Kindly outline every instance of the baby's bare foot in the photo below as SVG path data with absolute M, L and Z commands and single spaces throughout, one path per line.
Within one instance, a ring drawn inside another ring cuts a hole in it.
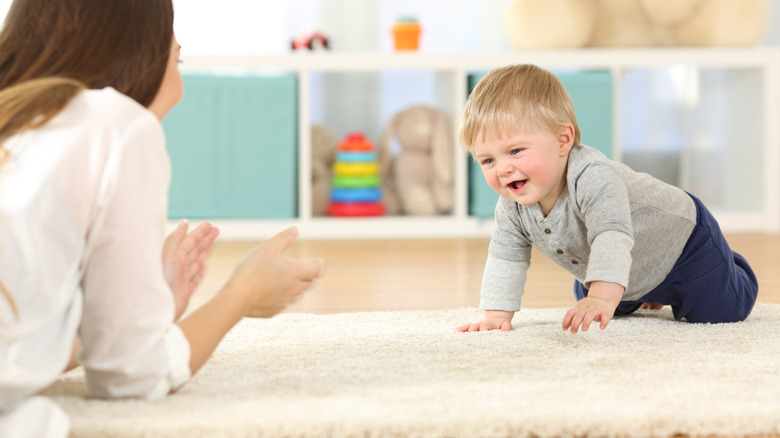
M 640 307 L 640 309 L 647 310 L 658 310 L 662 308 L 663 308 L 663 304 L 657 303 L 643 303 Z

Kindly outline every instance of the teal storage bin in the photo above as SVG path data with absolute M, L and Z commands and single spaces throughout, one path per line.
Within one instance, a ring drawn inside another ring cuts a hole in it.
M 612 139 L 613 125 L 613 97 L 611 72 L 607 71 L 584 71 L 580 72 L 555 72 L 566 88 L 573 102 L 583 144 L 597 148 L 611 159 L 613 155 L 613 143 Z M 470 157 L 468 170 L 469 178 L 469 215 L 481 218 L 492 218 L 499 195 L 485 182 L 480 166 Z M 486 73 L 468 75 L 468 81 L 469 93 Z
M 173 173 L 170 193 L 169 218 L 221 219 L 285 219 L 297 216 L 297 79 L 295 75 L 247 76 L 183 75 L 184 94 L 180 103 L 170 111 L 163 122 Z

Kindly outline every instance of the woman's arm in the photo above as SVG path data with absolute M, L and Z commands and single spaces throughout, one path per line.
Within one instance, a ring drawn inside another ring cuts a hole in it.
M 178 324 L 190 344 L 190 373 L 195 374 L 206 361 L 222 339 L 233 326 L 245 316 L 256 317 L 270 317 L 278 313 L 297 299 L 323 272 L 323 262 L 319 260 L 301 262 L 283 257 L 281 253 L 294 242 L 298 235 L 297 229 L 291 228 L 278 234 L 272 239 L 250 251 L 238 265 L 233 275 L 227 283 L 212 299 L 183 319 Z

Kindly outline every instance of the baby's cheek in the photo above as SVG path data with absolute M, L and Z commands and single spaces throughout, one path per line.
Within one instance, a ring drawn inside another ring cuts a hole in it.
M 525 164 L 523 171 L 526 177 L 536 181 L 541 182 L 545 180 L 554 179 L 556 171 L 554 167 L 544 165 L 544 164 L 538 161 L 532 161 L 528 160 Z
M 491 172 L 490 170 L 483 170 L 483 174 L 488 185 L 494 190 L 498 191 L 499 189 L 499 184 L 498 179 L 495 172 Z

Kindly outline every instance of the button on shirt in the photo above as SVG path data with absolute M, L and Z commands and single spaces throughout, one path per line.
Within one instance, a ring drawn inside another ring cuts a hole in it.
M 588 288 L 593 281 L 615 282 L 625 287 L 624 300 L 638 299 L 659 284 L 672 269 L 695 225 L 696 213 L 693 201 L 684 191 L 645 174 L 636 172 L 621 163 L 611 161 L 596 149 L 582 145 L 571 149 L 565 186 L 550 214 L 545 217 L 538 204 L 523 206 L 507 198 L 500 198 L 496 206 L 495 221 L 482 284 L 480 307 L 484 309 L 514 311 L 519 310 L 530 260 L 532 243 L 543 254 L 572 274 Z

